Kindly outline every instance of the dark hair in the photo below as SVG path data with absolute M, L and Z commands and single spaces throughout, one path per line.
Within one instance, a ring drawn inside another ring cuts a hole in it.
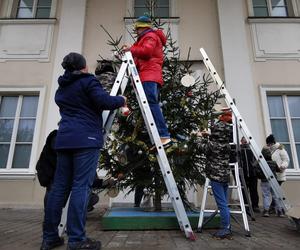
M 273 134 L 270 134 L 266 139 L 266 144 L 275 144 L 276 142 L 275 138 Z
M 71 72 L 84 69 L 86 66 L 86 60 L 81 54 L 73 52 L 71 52 L 63 58 L 62 67 L 66 70 L 70 71 Z
M 105 60 L 103 60 L 97 67 L 95 71 L 95 75 L 100 75 L 107 72 L 111 72 L 113 73 L 115 72 L 112 62 Z

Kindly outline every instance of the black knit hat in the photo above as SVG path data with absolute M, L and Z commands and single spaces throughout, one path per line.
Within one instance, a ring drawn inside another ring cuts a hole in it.
M 270 134 L 266 139 L 266 144 L 275 144 L 276 143 L 275 138 L 273 134 Z
M 64 57 L 62 64 L 61 64 L 64 69 L 67 70 L 71 72 L 84 69 L 86 66 L 86 60 L 81 54 L 73 52 L 70 53 Z

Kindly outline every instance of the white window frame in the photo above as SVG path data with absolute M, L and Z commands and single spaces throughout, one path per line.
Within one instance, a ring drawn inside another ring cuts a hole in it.
M 290 1 L 291 6 L 292 10 L 289 10 L 293 12 L 292 13 L 287 13 L 289 14 L 285 17 L 286 16 L 279 16 L 282 18 L 291 17 L 298 17 L 299 15 L 299 8 L 300 6 L 298 6 L 297 0 L 288 0 L 286 1 Z M 255 16 L 254 13 L 253 4 L 253 0 L 247 0 L 249 16 L 252 17 L 263 18 L 261 17 Z M 272 7 L 271 0 L 265 0 L 267 1 L 268 11 L 270 13 L 272 13 Z M 269 14 L 268 18 L 269 17 L 276 17 Z
M 22 95 L 35 94 L 39 96 L 38 106 L 37 107 L 36 120 L 33 137 L 32 144 L 30 159 L 28 168 L 21 169 L 14 169 L 10 167 L 5 169 L 0 169 L 0 179 L 7 179 L 18 177 L 26 178 L 26 177 L 34 177 L 36 172 L 35 167 L 36 162 L 38 158 L 38 148 L 42 119 L 43 110 L 45 95 L 45 87 L 26 87 L 28 88 L 20 87 L 0 87 L 0 91 L 1 95 L 18 95 L 18 96 Z M 8 162 L 12 165 L 12 154 L 8 160 Z M 12 135 L 16 136 L 16 130 Z M 18 106 L 17 109 L 21 109 Z M 14 125 L 14 131 L 16 128 Z
M 6 11 L 5 18 L 19 19 L 23 19 L 23 18 L 19 18 L 15 15 L 17 15 L 17 9 L 19 1 L 20 0 L 5 0 L 8 1 L 6 5 Z M 50 14 L 49 19 L 51 18 L 55 18 L 58 1 L 56 0 L 52 0 L 52 2 Z M 39 0 L 34 0 L 33 9 L 33 16 L 35 16 L 37 7 L 37 1 Z M 26 19 L 39 19 L 34 17 L 32 18 L 24 18 Z
M 264 124 L 265 124 L 265 134 L 268 135 L 272 133 L 271 123 L 270 120 L 269 108 L 268 107 L 267 96 L 271 94 L 284 96 L 283 97 L 284 105 L 284 109 L 286 116 L 288 132 L 290 143 L 294 167 L 293 169 L 288 169 L 286 170 L 287 178 L 290 180 L 295 179 L 300 180 L 300 168 L 299 163 L 297 159 L 297 153 L 295 145 L 295 141 L 293 137 L 291 120 L 288 110 L 286 110 L 287 105 L 287 100 L 286 96 L 289 95 L 299 95 L 300 97 L 300 87 L 285 87 L 265 86 L 261 86 L 260 89 L 262 103 Z

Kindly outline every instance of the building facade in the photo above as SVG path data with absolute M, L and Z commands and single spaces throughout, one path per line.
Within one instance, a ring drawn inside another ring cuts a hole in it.
M 58 125 L 59 113 L 54 101 L 54 94 L 57 88 L 57 78 L 62 72 L 61 63 L 63 56 L 72 51 L 81 53 L 86 57 L 90 71 L 94 73 L 99 55 L 109 59 L 113 56 L 107 43 L 108 37 L 100 26 L 101 24 L 115 37 L 122 35 L 124 44 L 131 41 L 127 30 L 132 26 L 133 18 L 145 12 L 145 0 L 1 0 L 0 4 L 0 191 L 0 207 L 31 206 L 41 206 L 44 190 L 40 186 L 35 173 L 35 165 L 48 133 Z M 199 48 L 204 48 L 223 79 L 231 95 L 236 101 L 238 107 L 259 146 L 263 146 L 267 135 L 273 133 L 279 142 L 284 144 L 291 158 L 291 163 L 287 172 L 287 182 L 282 186 L 291 204 L 300 205 L 300 198 L 296 191 L 300 188 L 300 108 L 300 4 L 299 0 L 158 0 L 158 6 L 152 11 L 169 25 L 173 37 L 178 43 L 182 55 L 186 55 L 191 46 L 191 59 L 197 62 L 200 69 L 204 71 Z M 199 203 L 201 194 L 191 193 L 190 197 L 195 203 Z M 110 202 L 107 197 L 102 201 Z

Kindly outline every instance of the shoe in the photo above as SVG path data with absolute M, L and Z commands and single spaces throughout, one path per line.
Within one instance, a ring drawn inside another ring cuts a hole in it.
M 269 216 L 269 211 L 267 210 L 263 210 L 263 217 L 269 217 L 270 215 Z
M 272 205 L 269 209 L 269 214 L 275 214 L 276 212 L 275 207 L 272 207 Z
M 79 242 L 69 243 L 67 247 L 67 250 L 78 250 L 82 249 L 89 250 L 100 250 L 101 248 L 101 242 L 93 239 L 87 238 L 86 240 Z
M 277 216 L 282 218 L 286 217 L 285 216 L 282 211 L 277 211 Z
M 99 196 L 95 193 L 92 192 L 89 197 L 88 205 L 87 210 L 87 212 L 91 212 L 94 208 L 94 205 L 98 203 L 99 201 Z
M 45 241 L 44 239 L 40 248 L 40 250 L 49 250 L 55 248 L 64 244 L 64 238 L 58 238 L 57 240 L 53 241 Z
M 261 213 L 260 209 L 257 207 L 253 207 L 253 211 L 256 213 Z
M 165 150 L 170 147 L 174 144 L 174 141 L 170 139 L 166 140 L 161 140 L 163 146 Z M 150 153 L 152 153 L 156 152 L 156 145 L 153 145 L 149 150 Z
M 218 239 L 230 239 L 231 241 L 232 237 L 232 233 L 230 229 L 222 229 L 213 234 L 213 238 Z

